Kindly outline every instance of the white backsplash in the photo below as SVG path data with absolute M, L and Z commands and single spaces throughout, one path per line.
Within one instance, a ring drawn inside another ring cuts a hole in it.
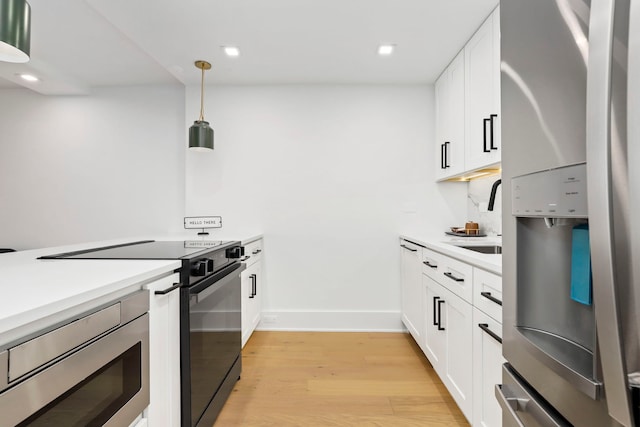
M 493 183 L 501 177 L 499 176 L 490 176 L 490 177 L 473 180 L 468 183 L 467 214 L 469 221 L 477 222 L 482 232 L 490 236 L 494 236 L 502 233 L 502 184 L 498 187 L 493 211 L 486 211 L 486 207 L 488 203 Z M 483 207 L 484 213 L 479 207 Z

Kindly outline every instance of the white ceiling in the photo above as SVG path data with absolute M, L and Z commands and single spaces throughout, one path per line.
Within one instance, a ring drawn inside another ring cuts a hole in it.
M 205 59 L 214 65 L 205 78 L 208 84 L 416 84 L 432 82 L 496 5 L 498 0 L 28 0 L 32 8 L 32 34 L 31 61 L 26 64 L 0 63 L 0 87 L 26 86 L 44 94 L 82 94 L 97 86 L 153 84 L 198 84 L 201 72 L 192 65 L 196 59 Z M 377 46 L 383 42 L 398 45 L 391 57 L 378 57 Z M 42 81 L 35 84 L 24 83 L 15 74 L 28 71 L 42 77 Z M 225 45 L 239 46 L 241 53 L 239 58 L 227 58 L 220 47 Z

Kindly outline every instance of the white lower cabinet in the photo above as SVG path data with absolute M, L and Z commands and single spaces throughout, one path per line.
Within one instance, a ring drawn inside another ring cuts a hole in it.
M 401 279 L 402 315 L 402 321 L 417 343 L 422 347 L 424 331 L 424 327 L 421 278 L 422 276 L 422 247 L 406 240 L 401 240 L 400 244 L 401 252 L 401 269 L 402 275 Z
M 448 290 L 428 276 L 423 275 L 423 284 L 426 305 L 424 310 L 426 327 L 425 342 L 424 346 L 427 350 L 427 356 L 438 374 L 467 419 L 472 420 L 472 394 L 473 390 L 472 375 L 472 308 L 470 304 Z
M 505 361 L 502 355 L 502 325 L 486 314 L 475 307 L 472 315 L 474 328 L 473 333 L 473 380 L 474 386 L 473 425 L 485 427 L 500 427 L 502 423 L 502 412 L 495 396 L 495 385 L 501 383 L 501 367 Z
M 242 291 L 242 344 L 243 348 L 246 343 L 259 323 L 261 318 L 261 303 L 262 295 L 261 282 L 262 276 L 260 263 L 255 263 L 247 267 L 248 268 L 241 273 Z
M 502 414 L 494 392 L 495 385 L 501 383 L 501 368 L 505 361 L 502 356 L 502 279 L 500 275 L 474 266 L 441 252 L 401 239 L 402 281 L 402 321 L 423 351 L 453 398 L 471 425 L 485 427 L 502 427 Z M 420 287 L 419 296 L 415 291 Z
M 429 276 L 423 274 L 422 278 L 424 293 L 424 310 L 425 316 L 424 320 L 425 328 L 425 338 L 423 346 L 427 357 L 438 374 L 443 377 L 445 371 L 443 369 L 445 361 L 446 345 L 446 337 L 439 328 L 439 320 L 438 311 L 441 294 L 441 287 Z
M 174 274 L 153 282 L 145 286 L 150 292 L 149 327 L 149 353 L 150 403 L 147 414 L 147 421 L 149 426 L 176 427 L 180 426 L 180 349 L 179 288 L 174 287 L 179 281 L 179 274 Z
M 245 245 L 245 257 L 242 261 L 246 263 L 246 268 L 241 274 L 241 295 L 242 301 L 241 305 L 242 315 L 242 346 L 243 348 L 261 320 L 264 277 L 262 273 L 262 239 L 260 239 Z

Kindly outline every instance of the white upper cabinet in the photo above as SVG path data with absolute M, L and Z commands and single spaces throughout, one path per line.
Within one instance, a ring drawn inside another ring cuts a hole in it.
M 500 114 L 500 31 L 499 8 L 497 8 L 487 19 L 470 40 L 464 48 L 465 78 L 465 139 L 466 143 L 465 152 L 465 169 L 469 171 L 495 164 L 501 161 Z
M 435 85 L 436 109 L 436 157 L 437 161 L 436 168 L 436 179 L 441 180 L 462 173 L 465 169 L 465 143 L 464 139 L 465 133 L 464 113 L 465 103 L 464 52 L 460 52 L 438 79 Z

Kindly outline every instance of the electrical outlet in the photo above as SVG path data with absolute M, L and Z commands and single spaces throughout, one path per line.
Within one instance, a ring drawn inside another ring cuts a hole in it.
M 266 324 L 274 324 L 278 322 L 278 315 L 270 314 L 264 314 L 262 317 L 262 322 Z

